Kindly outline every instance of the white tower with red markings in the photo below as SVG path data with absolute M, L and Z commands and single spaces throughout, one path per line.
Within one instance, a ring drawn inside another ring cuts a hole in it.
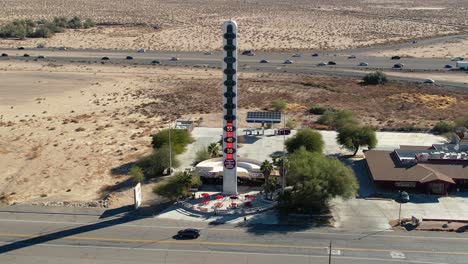
M 226 194 L 237 194 L 237 125 L 237 41 L 237 23 L 233 20 L 224 22 L 223 27 L 223 48 L 224 52 L 223 61 L 223 157 L 224 161 L 223 168 L 223 192 Z

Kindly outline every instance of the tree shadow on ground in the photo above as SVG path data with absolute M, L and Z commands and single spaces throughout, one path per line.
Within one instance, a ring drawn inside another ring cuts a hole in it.
M 120 217 L 98 222 L 90 223 L 86 225 L 81 225 L 77 227 L 74 227 L 45 234 L 38 235 L 33 237 L 13 242 L 0 246 L 0 254 L 6 253 L 36 245 L 38 245 L 65 238 L 70 237 L 76 236 L 80 234 L 90 232 L 101 229 L 118 225 L 124 224 L 141 219 L 146 218 L 146 216 L 139 215 L 137 211 L 131 211 L 128 206 L 124 206 L 123 208 L 119 208 L 108 210 L 111 213 L 105 212 L 101 216 L 110 215 L 115 215 L 115 212 L 119 212 L 122 214 Z
M 468 225 L 464 225 L 466 226 L 459 227 L 456 231 L 457 233 L 461 233 L 468 232 Z
M 239 137 L 238 142 L 242 144 L 252 144 L 254 143 L 262 138 L 261 136 L 251 135 L 244 136 L 246 135 Z
M 111 174 L 114 175 L 128 175 L 131 168 L 131 167 L 135 165 L 137 163 L 134 161 L 126 163 L 125 163 L 111 169 Z

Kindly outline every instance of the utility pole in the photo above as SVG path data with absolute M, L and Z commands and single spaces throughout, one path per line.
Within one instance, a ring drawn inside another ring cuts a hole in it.
M 398 222 L 398 226 L 402 225 L 401 224 L 401 207 L 402 203 L 401 198 L 402 194 L 400 189 L 399 194 L 399 200 L 398 198 L 399 202 L 399 211 Z
M 330 239 L 329 250 L 329 264 L 331 264 L 332 249 L 332 244 Z
M 286 164 L 286 151 L 285 146 L 286 134 L 285 129 L 283 129 L 283 152 L 282 169 L 282 193 L 284 193 L 285 187 L 285 180 L 286 168 L 285 170 Z M 286 116 L 283 112 L 283 128 L 287 128 L 286 127 Z
M 169 128 L 169 175 L 172 175 L 172 150 L 171 135 L 172 123 L 171 121 Z

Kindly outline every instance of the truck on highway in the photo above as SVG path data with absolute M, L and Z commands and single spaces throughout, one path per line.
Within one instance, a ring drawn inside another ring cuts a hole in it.
M 468 61 L 457 61 L 456 64 L 456 68 L 460 70 L 468 70 Z

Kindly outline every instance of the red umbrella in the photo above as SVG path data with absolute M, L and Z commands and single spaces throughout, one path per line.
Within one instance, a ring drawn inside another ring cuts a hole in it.
M 202 193 L 201 196 L 206 197 L 211 196 L 207 193 Z
M 245 196 L 246 199 L 250 199 L 253 198 L 253 195 L 248 195 L 250 194 L 246 195 Z
M 203 200 L 200 202 L 204 204 L 209 203 L 209 200 Z
M 225 197 L 222 195 L 216 195 L 215 198 L 215 199 L 219 200 L 217 199 L 221 199 Z
M 217 207 L 222 207 L 223 204 L 220 202 L 219 202 L 214 205 Z
M 232 206 L 234 207 L 238 205 L 235 203 L 231 203 L 231 207 Z
M 237 199 L 238 199 L 238 196 L 232 195 L 234 196 L 230 196 L 230 199 L 234 199 L 232 200 Z

